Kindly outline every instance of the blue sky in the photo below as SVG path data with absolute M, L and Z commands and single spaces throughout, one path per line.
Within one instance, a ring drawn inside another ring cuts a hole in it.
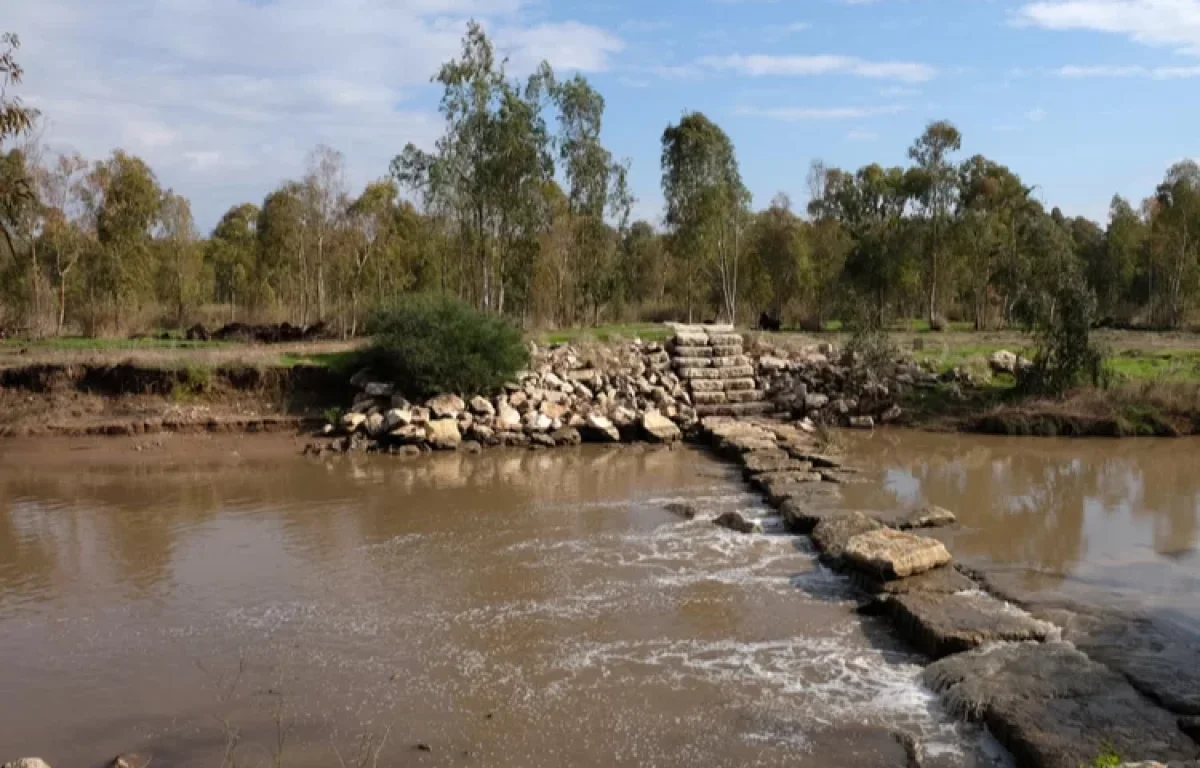
M 1114 192 L 1139 200 L 1150 194 L 1170 163 L 1200 153 L 1200 0 L 673 0 L 659 3 L 601 0 L 6 0 L 3 27 L 21 35 L 26 81 L 20 93 L 47 115 L 42 138 L 53 150 L 74 149 L 96 159 L 119 145 L 149 160 L 164 184 L 191 198 L 198 225 L 207 231 L 228 206 L 245 201 L 257 202 L 282 180 L 302 175 L 307 152 L 322 142 L 345 153 L 351 190 L 386 173 L 388 162 L 409 140 L 429 148 L 440 132 L 436 88 L 427 82 L 441 61 L 455 54 L 467 17 L 480 18 L 519 74 L 544 57 L 560 71 L 583 71 L 608 100 L 604 139 L 617 156 L 631 159 L 637 215 L 657 222 L 661 214 L 659 137 L 686 110 L 702 110 L 730 134 L 758 208 L 781 190 L 803 205 L 807 167 L 814 158 L 848 169 L 873 161 L 901 165 L 907 147 L 929 120 L 950 118 L 964 133 L 963 157 L 979 152 L 1008 165 L 1039 189 L 1045 203 L 1103 221 Z

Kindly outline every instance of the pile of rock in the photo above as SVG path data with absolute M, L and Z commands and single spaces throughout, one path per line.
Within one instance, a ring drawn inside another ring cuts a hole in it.
M 838 351 L 828 344 L 818 344 L 796 349 L 762 347 L 756 359 L 756 372 L 777 412 L 799 419 L 807 418 L 814 423 L 868 429 L 900 419 L 903 414 L 898 402 L 906 388 L 935 388 L 940 378 L 933 372 L 907 359 L 898 359 L 884 371 L 867 370 L 849 355 Z
M 662 344 L 633 342 L 624 345 L 598 348 L 586 356 L 570 345 L 532 349 L 530 370 L 523 372 L 498 395 L 464 398 L 454 394 L 442 394 L 418 404 L 406 400 L 393 382 L 375 380 L 367 370 L 355 375 L 351 381 L 359 390 L 348 412 L 326 427 L 326 434 L 340 438 L 330 444 L 310 446 L 310 451 L 377 451 L 412 454 L 430 450 L 476 450 L 489 446 L 551 446 L 595 442 L 648 441 L 668 444 L 682 438 L 681 429 L 696 421 L 689 395 L 679 377 L 672 372 L 670 358 Z

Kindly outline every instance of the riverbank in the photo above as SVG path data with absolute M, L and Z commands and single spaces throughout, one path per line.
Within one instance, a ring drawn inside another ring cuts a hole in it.
M 677 331 L 660 326 L 603 329 L 603 341 L 592 333 L 535 342 L 532 368 L 488 406 L 470 407 L 475 398 L 465 397 L 454 410 L 461 443 L 495 445 L 552 445 L 580 440 L 646 439 L 640 422 L 648 410 L 655 410 L 682 430 L 694 424 L 699 411 L 752 414 L 768 403 L 773 413 L 814 426 L 876 427 L 892 423 L 928 430 L 1059 436 L 1174 436 L 1200 433 L 1200 387 L 1191 380 L 1189 337 L 1123 333 L 1113 342 L 1128 345 L 1150 335 L 1157 346 L 1143 352 L 1123 347 L 1115 359 L 1140 366 L 1109 390 L 1080 390 L 1058 399 L 1020 398 L 1012 388 L 1012 376 L 994 372 L 985 357 L 1001 352 L 1001 342 L 1021 351 L 1020 338 L 1012 334 L 909 334 L 892 337 L 902 350 L 883 365 L 847 356 L 844 335 L 738 334 L 722 327 L 731 344 L 714 347 L 706 343 L 679 353 L 666 335 Z M 129 435 L 161 432 L 315 430 L 329 422 L 335 430 L 367 438 L 335 448 L 406 450 L 432 448 L 415 431 L 390 435 L 401 427 L 424 427 L 421 404 L 402 398 L 403 384 L 376 380 L 353 367 L 354 341 L 246 345 L 153 339 L 89 346 L 67 343 L 69 340 L 0 347 L 0 435 Z M 546 419 L 497 426 L 493 417 L 503 404 L 516 409 L 523 419 L 530 409 L 541 411 L 544 393 L 571 401 L 561 415 L 558 401 L 547 405 Z M 399 413 L 381 442 L 371 411 Z M 341 419 L 355 412 L 366 418 L 352 428 Z M 366 383 L 391 394 L 365 396 Z M 403 422 L 406 409 L 417 408 L 415 419 Z M 624 338 L 635 331 L 653 338 Z

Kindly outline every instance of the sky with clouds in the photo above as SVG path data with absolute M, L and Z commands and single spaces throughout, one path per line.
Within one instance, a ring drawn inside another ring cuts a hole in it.
M 230 205 L 260 199 L 283 180 L 301 175 L 307 153 L 321 142 L 343 151 L 354 187 L 385 174 L 390 160 L 408 141 L 430 148 L 442 128 L 436 109 L 439 93 L 428 81 L 441 62 L 455 55 L 468 17 L 480 19 L 518 74 L 545 58 L 559 71 L 583 71 L 608 101 L 604 139 L 617 156 L 631 159 L 637 215 L 657 222 L 661 214 L 659 137 L 686 110 L 701 110 L 727 130 L 737 148 L 744 177 L 760 208 L 779 190 L 803 204 L 806 168 L 814 157 L 839 167 L 904 163 L 906 148 L 929 120 L 949 118 L 964 132 L 963 155 L 982 153 L 1012 167 L 1052 205 L 1103 221 L 1114 192 L 1138 199 L 1148 195 L 1171 163 L 1200 151 L 1200 0 L 488 0 L 4 0 L 3 30 L 20 34 L 26 79 L 20 93 L 47 116 L 44 138 L 53 149 L 73 148 L 95 159 L 120 146 L 150 161 L 164 185 L 191 197 L 198 224 L 207 231 Z

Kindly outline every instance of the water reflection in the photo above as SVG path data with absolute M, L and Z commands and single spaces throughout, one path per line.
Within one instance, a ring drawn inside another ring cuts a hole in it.
M 847 488 L 847 503 L 860 506 L 941 504 L 959 514 L 961 529 L 944 533 L 957 557 L 1023 572 L 1023 587 L 1049 588 L 1066 580 L 1105 581 L 1112 589 L 1132 593 L 1166 588 L 1180 593 L 1193 589 L 1200 572 L 1195 554 L 1200 538 L 1200 442 L 1193 440 L 1057 440 L 933 434 L 891 431 L 855 439 L 853 452 L 880 481 Z

